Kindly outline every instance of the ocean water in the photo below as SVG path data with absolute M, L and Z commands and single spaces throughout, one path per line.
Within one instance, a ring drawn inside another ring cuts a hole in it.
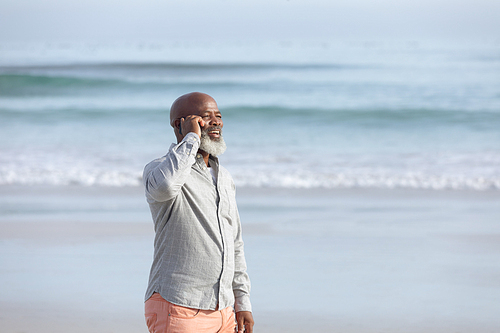
M 0 44 L 0 185 L 25 185 L 140 186 L 143 166 L 151 160 L 165 154 L 174 138 L 168 117 L 169 107 L 176 97 L 191 91 L 206 92 L 215 98 L 223 115 L 225 136 L 229 149 L 220 159 L 233 175 L 238 186 L 289 188 L 401 188 L 500 190 L 500 45 L 494 43 L 454 45 L 409 42 L 387 43 L 297 43 L 241 44 L 222 45 L 170 43 L 88 44 L 78 43 Z

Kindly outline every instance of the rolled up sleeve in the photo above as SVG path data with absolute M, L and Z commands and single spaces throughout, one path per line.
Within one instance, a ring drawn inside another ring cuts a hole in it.
M 148 202 L 162 202 L 167 201 L 175 197 L 179 192 L 189 175 L 191 167 L 195 162 L 195 157 L 200 144 L 200 138 L 194 133 L 188 133 L 178 145 L 172 145 L 168 153 L 164 156 L 149 163 L 145 168 L 143 174 L 143 180 Z

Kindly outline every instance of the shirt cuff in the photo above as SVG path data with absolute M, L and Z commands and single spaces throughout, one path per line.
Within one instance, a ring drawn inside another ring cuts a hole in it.
M 182 141 L 194 143 L 197 142 L 199 143 L 200 142 L 200 138 L 199 137 L 196 133 L 192 132 L 187 133 L 189 134 L 184 135 L 186 136 L 182 139 Z
M 242 296 L 235 298 L 235 312 L 248 311 L 252 312 L 252 308 L 249 295 L 246 295 Z
M 200 140 L 199 136 L 195 133 L 193 132 L 189 132 L 182 140 L 181 142 L 185 142 L 187 145 L 188 150 L 189 148 L 188 155 L 195 155 L 192 153 L 196 153 L 198 151 L 200 144 Z

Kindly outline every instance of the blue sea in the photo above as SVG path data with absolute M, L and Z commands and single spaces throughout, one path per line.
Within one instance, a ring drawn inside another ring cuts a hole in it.
M 221 158 L 239 186 L 289 188 L 402 188 L 500 190 L 500 45 L 496 43 L 469 45 L 405 42 L 289 42 L 244 44 L 132 43 L 101 44 L 69 43 L 4 43 L 0 47 L 0 185 L 14 184 L 25 185 L 139 186 L 143 166 L 152 159 L 165 154 L 174 138 L 169 122 L 169 108 L 174 99 L 182 94 L 193 91 L 206 92 L 215 98 L 223 115 L 225 136 L 229 149 Z

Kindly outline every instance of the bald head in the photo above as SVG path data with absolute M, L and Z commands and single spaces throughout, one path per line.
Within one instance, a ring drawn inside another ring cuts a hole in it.
M 172 105 L 170 111 L 170 124 L 174 129 L 174 133 L 179 143 L 187 133 L 194 132 L 201 137 L 201 131 L 210 129 L 219 131 L 217 133 L 213 132 L 209 135 L 212 139 L 216 140 L 220 137 L 220 133 L 223 126 L 222 117 L 215 100 L 210 96 L 206 94 L 198 92 L 195 92 L 183 95 L 176 99 Z
M 200 115 L 203 111 L 214 108 L 217 109 L 217 105 L 214 99 L 210 96 L 206 94 L 198 92 L 193 92 L 181 96 L 175 100 L 171 107 L 170 112 L 170 122 L 171 126 L 175 128 L 176 126 L 175 122 L 177 119 L 184 118 L 189 115 Z

